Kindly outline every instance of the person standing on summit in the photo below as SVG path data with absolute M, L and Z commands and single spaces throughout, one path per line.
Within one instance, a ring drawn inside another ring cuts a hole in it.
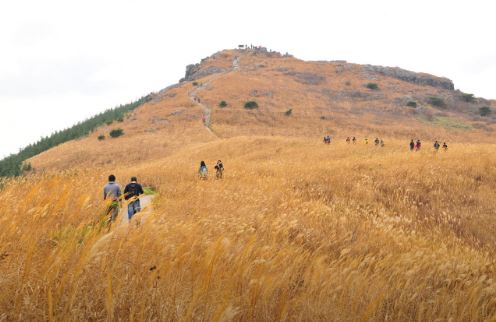
M 130 183 L 125 187 L 124 192 L 124 196 L 126 200 L 129 200 L 128 209 L 128 219 L 130 220 L 137 213 L 141 211 L 141 208 L 139 196 L 144 193 L 143 189 L 141 185 L 137 183 L 137 177 L 132 177 Z
M 104 196 L 104 200 L 109 200 L 110 203 L 108 207 L 107 213 L 109 217 L 108 222 L 110 223 L 114 222 L 117 217 L 119 212 L 120 204 L 119 200 L 121 196 L 121 190 L 120 186 L 116 182 L 116 178 L 113 174 L 108 177 L 109 182 L 105 185 L 103 190 Z

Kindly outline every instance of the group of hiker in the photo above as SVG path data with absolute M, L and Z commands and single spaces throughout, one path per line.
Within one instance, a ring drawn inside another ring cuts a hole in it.
M 198 172 L 199 179 L 206 180 L 208 179 L 208 168 L 205 162 L 201 160 Z M 217 179 L 221 179 L 223 178 L 224 166 L 222 161 L 218 160 L 215 165 L 214 168 L 216 171 L 216 177 Z
M 137 213 L 141 211 L 141 206 L 139 196 L 145 193 L 142 187 L 137 181 L 137 177 L 132 177 L 129 184 L 126 185 L 122 194 L 121 191 L 121 187 L 117 184 L 115 175 L 110 175 L 108 178 L 108 183 L 104 187 L 103 192 L 104 200 L 109 202 L 107 213 L 109 217 L 109 223 L 114 222 L 118 216 L 121 206 L 123 196 L 128 203 L 128 221 Z
M 410 144 L 409 142 L 410 151 L 418 151 L 421 149 L 422 145 L 422 144 L 419 138 L 415 141 L 414 139 L 411 139 Z M 434 148 L 437 152 L 441 147 L 441 145 L 438 140 L 436 140 L 433 145 Z M 442 146 L 443 150 L 446 151 L 448 150 L 448 146 L 446 142 L 444 142 Z
M 411 151 L 418 151 L 420 150 L 422 146 L 422 142 L 418 139 L 416 140 L 412 139 L 410 142 L 409 146 Z M 444 142 L 441 146 L 440 141 L 436 140 L 433 146 L 436 151 L 438 151 L 441 147 L 446 151 L 448 150 L 448 146 L 446 142 Z M 383 139 L 381 138 L 376 137 L 374 141 L 375 146 L 385 147 L 385 143 Z M 351 144 L 356 144 L 357 140 L 355 136 L 350 136 L 346 138 L 346 143 Z M 325 135 L 323 141 L 326 144 L 330 144 L 332 140 L 331 136 L 329 135 Z M 364 144 L 367 145 L 369 144 L 369 140 L 366 136 L 364 139 Z

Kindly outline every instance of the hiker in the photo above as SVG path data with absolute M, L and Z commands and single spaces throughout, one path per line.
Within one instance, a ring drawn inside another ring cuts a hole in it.
M 379 139 L 380 138 L 376 138 L 374 142 L 376 146 L 378 146 L 380 142 Z
M 353 136 L 352 140 L 353 144 L 356 144 L 356 137 Z
M 385 144 L 383 140 L 384 139 L 380 139 L 380 146 L 383 147 L 385 146 Z
M 421 141 L 418 139 L 415 146 L 416 151 L 419 151 L 421 148 Z
M 139 196 L 144 193 L 143 189 L 141 185 L 137 183 L 137 177 L 132 177 L 129 184 L 125 186 L 124 192 L 124 196 L 125 200 L 129 200 L 128 207 L 128 221 L 137 213 L 141 211 L 141 208 Z
M 447 151 L 448 150 L 448 146 L 446 142 L 445 143 L 444 141 L 443 146 L 444 151 Z
M 218 160 L 214 168 L 215 168 L 216 172 L 216 178 L 218 179 L 222 179 L 223 175 L 224 168 L 223 164 L 221 160 Z
M 439 142 L 436 140 L 434 144 L 434 148 L 437 152 L 439 150 L 440 146 Z
M 346 142 L 347 143 L 349 144 L 350 142 L 350 137 L 347 137 Z
M 365 138 L 365 144 L 368 145 L 368 138 Z
M 199 171 L 198 169 L 199 178 L 205 180 L 207 179 L 208 173 L 208 169 L 204 161 L 201 161 L 200 164 Z
M 413 151 L 415 147 L 415 143 L 413 139 L 412 139 L 410 143 L 410 150 Z
M 108 222 L 111 223 L 115 221 L 118 215 L 120 206 L 121 188 L 116 182 L 116 178 L 113 174 L 108 177 L 108 183 L 104 187 L 103 194 L 104 192 L 104 200 L 109 200 L 110 202 L 107 210 L 107 214 L 109 217 Z

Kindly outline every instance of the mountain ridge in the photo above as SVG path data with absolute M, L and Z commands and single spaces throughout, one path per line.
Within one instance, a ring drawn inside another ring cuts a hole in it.
M 150 95 L 150 100 L 125 117 L 122 123 L 117 125 L 124 130 L 124 136 L 117 139 L 109 139 L 102 142 L 96 140 L 98 136 L 108 136 L 115 124 L 101 126 L 86 138 L 66 142 L 29 160 L 37 169 L 62 168 L 81 165 L 88 161 L 80 155 L 87 155 L 92 162 L 103 164 L 110 162 L 107 151 L 112 151 L 118 158 L 125 159 L 125 155 L 136 155 L 130 159 L 137 161 L 147 158 L 155 159 L 172 152 L 176 147 L 206 139 L 202 118 L 208 112 L 209 125 L 207 130 L 222 138 L 244 135 L 281 135 L 317 137 L 327 134 L 408 138 L 414 137 L 455 141 L 488 141 L 488 134 L 494 132 L 496 120 L 493 115 L 483 117 L 479 115 L 479 109 L 485 106 L 494 110 L 495 102 L 455 90 L 454 83 L 447 78 L 423 73 L 418 73 L 395 67 L 355 64 L 344 61 L 305 61 L 261 47 L 231 49 L 219 51 L 195 64 L 187 65 L 185 75 L 179 82 Z M 142 154 L 133 147 L 140 146 L 144 141 L 154 147 Z M 243 107 L 247 101 L 256 101 L 259 107 L 249 111 Z M 224 108 L 218 105 L 223 101 L 227 104 Z M 121 147 L 125 141 L 126 147 Z

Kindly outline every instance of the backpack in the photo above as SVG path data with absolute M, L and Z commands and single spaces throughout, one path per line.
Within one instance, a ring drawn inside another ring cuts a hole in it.
M 128 200 L 133 197 L 136 196 L 140 195 L 139 194 L 138 189 L 139 191 L 137 184 L 130 184 L 128 187 L 128 191 L 125 197 L 126 200 Z

